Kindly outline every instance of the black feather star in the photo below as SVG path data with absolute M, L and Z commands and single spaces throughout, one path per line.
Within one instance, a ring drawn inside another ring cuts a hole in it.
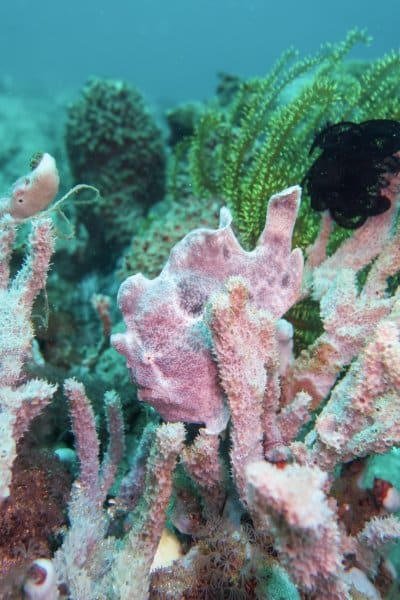
M 388 184 L 388 176 L 400 173 L 400 148 L 400 123 L 394 120 L 378 119 L 359 123 L 343 122 L 327 127 L 317 135 L 311 147 L 310 155 L 319 147 L 322 152 L 311 166 L 304 178 L 303 182 L 311 199 L 311 207 L 318 211 L 329 210 L 332 217 L 342 227 L 353 229 L 360 227 L 368 217 L 384 213 L 390 206 L 390 199 L 385 196 L 384 189 Z

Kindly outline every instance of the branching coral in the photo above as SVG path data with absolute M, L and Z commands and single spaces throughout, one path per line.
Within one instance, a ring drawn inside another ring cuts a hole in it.
M 280 563 L 306 598 L 349 599 L 372 588 L 372 584 L 392 539 L 397 538 L 399 523 L 395 519 L 393 537 L 373 546 L 375 572 L 360 545 L 360 538 L 346 534 L 330 490 L 337 465 L 387 449 L 400 442 L 398 422 L 398 293 L 388 293 L 386 280 L 400 269 L 399 235 L 393 227 L 398 215 L 397 179 L 389 184 L 390 210 L 369 220 L 330 257 L 326 256 L 330 217 L 326 214 L 319 238 L 309 252 L 301 288 L 302 262 L 298 251 L 290 251 L 290 240 L 298 208 L 300 188 L 290 188 L 269 200 L 266 227 L 255 250 L 246 253 L 234 242 L 222 212 L 222 230 L 199 230 L 188 235 L 173 251 L 169 262 L 159 277 L 150 282 L 139 275 L 129 279 L 122 287 L 120 301 L 128 331 L 114 339 L 115 346 L 126 355 L 135 378 L 145 386 L 141 399 L 155 404 L 167 420 L 199 421 L 207 425 L 182 460 L 204 500 L 199 521 L 210 518 L 210 496 L 214 500 L 227 527 L 233 527 L 239 545 L 244 542 L 237 520 L 248 517 L 257 541 L 248 547 L 247 580 L 243 589 L 253 598 L 267 588 L 265 571 Z M 210 405 L 196 401 L 201 391 L 215 385 L 215 372 L 209 368 L 214 359 L 231 420 L 229 461 L 242 508 L 235 504 L 234 495 L 223 477 L 226 455 L 215 448 L 215 430 L 209 428 Z M 157 584 L 162 589 L 169 576 L 174 584 L 167 598 L 193 597 L 194 589 L 201 596 L 206 577 L 196 566 L 204 548 L 212 549 L 208 533 L 165 573 L 154 576 L 151 598 L 157 598 Z M 294 361 L 291 351 L 292 329 L 281 318 L 296 301 L 311 294 L 320 305 L 324 333 Z M 181 378 L 179 365 L 187 376 L 184 360 L 187 339 L 191 341 L 201 322 L 205 345 L 190 345 L 192 352 L 201 347 L 202 360 L 208 351 L 209 363 L 192 358 L 198 368 L 190 386 L 181 387 L 179 396 L 165 392 Z M 370 510 L 373 520 L 364 522 L 364 531 L 387 531 L 384 511 Z M 200 458 L 208 456 L 220 467 L 214 472 L 210 486 L 205 485 L 207 461 Z M 300 431 L 311 417 L 311 406 L 320 414 L 306 437 Z M 173 521 L 178 528 L 194 518 L 180 503 L 181 516 Z M 374 260 L 360 291 L 355 276 Z M 226 490 L 225 504 L 221 506 L 217 489 Z M 211 438 L 208 455 L 204 449 L 208 434 Z M 244 576 L 243 564 L 236 571 L 237 578 Z M 179 285 L 191 275 L 191 286 Z M 172 335 L 182 341 L 171 347 Z M 188 511 L 196 504 L 186 499 Z M 169 318 L 166 329 L 161 314 Z M 184 308 L 196 306 L 195 312 Z
M 0 502 L 8 496 L 12 465 L 16 455 L 16 443 L 28 428 L 31 421 L 50 401 L 57 387 L 43 380 L 25 379 L 23 368 L 32 351 L 32 343 L 34 334 L 31 316 L 34 299 L 44 287 L 54 245 L 54 240 L 51 221 L 45 218 L 34 222 L 29 240 L 30 251 L 25 262 L 12 280 L 10 276 L 10 264 L 12 248 L 16 233 L 18 219 L 36 213 L 38 209 L 48 205 L 53 198 L 58 188 L 58 176 L 53 158 L 46 154 L 40 164 L 29 176 L 15 185 L 12 196 L 3 206 L 4 215 L 0 221 L 0 443 L 2 454 L 0 469 Z
M 218 229 L 195 229 L 175 246 L 161 274 L 151 281 L 139 273 L 123 283 L 118 297 L 127 330 L 112 337 L 113 346 L 124 355 L 139 389 L 139 399 L 154 406 L 167 423 L 150 423 L 120 483 L 117 476 L 125 449 L 123 420 L 117 394 L 107 391 L 105 398 L 108 445 L 103 451 L 96 429 L 96 418 L 83 384 L 69 377 L 63 387 L 69 402 L 79 468 L 69 503 L 69 525 L 50 564 L 36 559 L 24 588 L 27 595 L 35 593 L 35 584 L 49 582 L 51 597 L 136 600 L 225 597 L 351 600 L 364 596 L 378 598 L 397 588 L 386 566 L 389 546 L 400 537 L 400 520 L 389 512 L 399 507 L 394 493 L 391 502 L 383 501 L 384 480 L 370 489 L 371 511 L 366 506 L 353 529 L 348 525 L 340 482 L 342 476 L 357 486 L 359 471 L 340 467 L 400 444 L 400 349 L 399 292 L 395 282 L 400 266 L 398 177 L 387 180 L 388 211 L 370 218 L 329 256 L 332 219 L 325 213 L 318 238 L 305 255 L 291 244 L 300 208 L 301 187 L 293 185 L 269 198 L 265 226 L 253 251 L 242 248 L 233 232 L 231 212 L 223 206 Z M 55 388 L 45 381 L 24 380 L 23 365 L 30 353 L 33 331 L 30 319 L 33 300 L 44 284 L 53 242 L 49 220 L 35 220 L 28 259 L 12 280 L 9 261 L 16 226 L 9 215 L 1 221 L 0 242 L 4 259 L 1 263 L 0 412 L 2 463 L 2 496 L 8 493 L 16 442 L 35 414 L 49 402 Z M 309 297 L 320 310 L 322 333 L 296 358 L 293 353 L 293 327 L 285 318 L 292 306 Z M 173 564 L 160 569 L 153 559 L 165 539 L 164 527 L 174 530 L 180 547 Z M 346 45 L 330 52 L 332 62 L 346 51 Z M 279 148 L 279 139 L 269 147 Z
M 68 588 L 70 597 L 91 600 L 114 598 L 125 600 L 146 598 L 149 585 L 150 570 L 166 519 L 166 511 L 172 489 L 172 474 L 178 455 L 183 447 L 184 429 L 182 424 L 160 426 L 154 433 L 152 446 L 146 461 L 146 471 L 141 483 L 142 496 L 135 509 L 133 517 L 133 526 L 126 523 L 127 534 L 122 541 L 108 534 L 112 513 L 107 513 L 102 509 L 109 490 L 115 479 L 117 468 L 121 460 L 124 444 L 121 409 L 116 394 L 109 392 L 105 397 L 108 416 L 109 438 L 108 451 L 100 464 L 99 457 L 99 440 L 96 432 L 94 414 L 82 384 L 70 378 L 63 387 L 70 403 L 77 452 L 81 467 L 79 478 L 75 483 L 69 508 L 70 527 L 66 534 L 61 548 L 57 551 L 54 562 L 59 581 Z M 127 486 L 132 492 L 135 479 L 132 475 L 125 480 L 125 497 L 128 493 Z

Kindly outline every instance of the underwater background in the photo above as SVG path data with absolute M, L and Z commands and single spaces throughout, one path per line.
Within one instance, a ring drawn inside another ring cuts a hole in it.
M 400 371 L 400 265 L 399 238 L 400 140 L 400 3 L 367 1 L 121 0 L 1 1 L 0 14 L 0 600 L 321 600 L 395 600 L 400 597 Z
M 317 2 L 312 0 L 275 2 L 264 0 L 203 0 L 199 2 L 188 0 L 157 0 L 139 1 L 115 0 L 112 4 L 104 1 L 74 0 L 67 2 L 17 0 L 3 3 L 0 8 L 1 33 L 0 40 L 1 74 L 10 79 L 17 88 L 40 89 L 49 91 L 76 90 L 91 75 L 126 79 L 138 87 L 153 102 L 168 106 L 179 101 L 194 99 L 203 100 L 214 92 L 217 71 L 231 72 L 243 77 L 263 75 L 287 46 L 294 46 L 303 54 L 314 51 L 321 43 L 340 39 L 352 27 L 366 28 L 375 41 L 370 48 L 356 50 L 359 57 L 377 57 L 398 45 L 398 27 L 400 9 L 397 0 L 388 0 L 384 3 L 356 0 L 348 3 L 344 0 Z

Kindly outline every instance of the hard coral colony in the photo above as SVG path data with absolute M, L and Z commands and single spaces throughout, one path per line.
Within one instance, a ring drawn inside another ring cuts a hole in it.
M 400 270 L 400 235 L 398 227 L 400 173 L 394 168 L 384 181 L 385 211 L 377 210 L 328 256 L 327 247 L 335 213 L 324 212 L 319 235 L 304 257 L 301 249 L 292 249 L 292 236 L 301 200 L 300 186 L 292 186 L 269 199 L 265 227 L 254 250 L 243 250 L 233 231 L 230 211 L 223 206 L 218 229 L 196 229 L 176 245 L 160 275 L 151 281 L 139 273 L 123 282 L 118 297 L 127 332 L 112 335 L 112 344 L 124 356 L 138 386 L 138 398 L 154 406 L 166 423 L 151 419 L 121 478 L 116 477 L 125 452 L 124 427 L 120 400 L 115 392 L 106 392 L 104 401 L 109 443 L 101 453 L 94 412 L 83 384 L 71 377 L 62 386 L 69 403 L 80 471 L 72 488 L 68 512 L 69 524 L 52 556 L 37 556 L 23 582 L 25 598 L 39 600 L 68 598 L 72 600 L 238 598 L 346 599 L 396 597 L 396 578 L 388 550 L 400 536 L 400 521 L 394 514 L 400 507 L 399 494 L 390 481 L 375 481 L 371 489 L 361 484 L 371 456 L 391 450 L 400 444 L 400 300 L 395 278 Z M 32 304 L 44 284 L 55 240 L 50 220 L 35 213 L 49 204 L 58 187 L 58 175 L 52 158 L 44 154 L 46 176 L 42 176 L 42 161 L 25 180 L 28 204 L 23 215 L 14 214 L 14 197 L 4 199 L 0 224 L 0 440 L 1 450 L 0 493 L 3 504 L 9 500 L 12 468 L 16 458 L 16 444 L 37 414 L 49 403 L 57 388 L 44 380 L 29 379 L 23 368 L 33 349 Z M 293 352 L 294 328 L 286 317 L 291 307 L 309 297 L 319 304 L 323 333 L 297 357 Z M 19 271 L 12 278 L 10 264 L 13 242 L 21 218 L 34 215 L 28 257 Z M 174 561 L 160 568 L 155 561 L 167 538 L 166 528 L 176 541 Z

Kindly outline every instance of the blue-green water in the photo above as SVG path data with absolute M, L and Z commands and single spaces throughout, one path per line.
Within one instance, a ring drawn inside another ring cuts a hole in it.
M 0 40 L 1 74 L 11 76 L 17 84 L 60 89 L 80 86 L 90 75 L 124 78 L 140 88 L 151 99 L 168 105 L 180 100 L 203 99 L 211 94 L 215 86 L 217 72 L 221 70 L 235 73 L 243 77 L 264 74 L 283 50 L 292 44 L 303 53 L 315 51 L 322 42 L 341 40 L 346 32 L 354 26 L 365 27 L 375 40 L 372 48 L 355 50 L 358 56 L 378 56 L 399 45 L 400 2 L 389 0 L 383 3 L 370 0 L 340 0 L 324 2 L 313 0 L 273 2 L 266 0 L 116 0 L 70 0 L 66 2 L 51 0 L 34 1 L 30 0 L 2 0 L 0 10 L 1 31 Z

